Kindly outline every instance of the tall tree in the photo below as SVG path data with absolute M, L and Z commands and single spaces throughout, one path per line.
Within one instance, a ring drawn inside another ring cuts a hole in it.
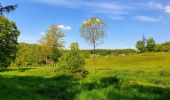
M 3 16 L 5 14 L 3 13 L 8 13 L 15 10 L 16 9 L 18 5 L 11 5 L 5 6 L 3 7 L 0 2 L 0 16 Z
M 50 29 L 46 32 L 45 36 L 41 39 L 40 44 L 42 48 L 43 53 L 46 61 L 46 63 L 48 63 L 48 59 L 52 60 L 52 62 L 54 65 L 56 61 L 57 62 L 59 57 L 61 56 L 61 50 L 62 50 L 64 46 L 63 43 L 64 45 L 63 37 L 65 37 L 64 33 L 59 29 L 58 25 L 54 25 L 56 24 L 52 25 L 51 25 Z
M 17 50 L 17 39 L 20 33 L 17 28 L 17 27 L 14 22 L 12 22 L 2 16 L 0 16 L 0 66 L 1 68 L 5 68 L 9 66 L 14 59 L 15 59 Z
M 93 69 L 95 72 L 95 57 L 96 53 L 95 49 L 96 51 L 96 46 L 102 43 L 104 37 L 106 33 L 105 30 L 106 32 L 106 23 L 104 22 L 105 21 L 97 17 L 93 17 L 83 23 L 80 29 L 80 33 L 81 37 L 82 37 L 89 43 L 93 46 L 94 53 L 93 60 Z

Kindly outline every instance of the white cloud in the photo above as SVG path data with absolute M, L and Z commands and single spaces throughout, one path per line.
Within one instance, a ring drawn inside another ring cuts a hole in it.
M 149 5 L 147 6 L 153 9 L 163 10 L 164 12 L 170 14 L 170 5 L 164 5 L 160 3 L 152 2 L 150 2 L 146 5 Z
M 45 35 L 45 32 L 42 32 L 39 34 L 44 35 Z
M 64 30 L 68 30 L 73 29 L 69 26 L 61 25 L 58 25 L 59 28 Z
M 37 2 L 50 5 L 58 6 L 62 5 L 60 6 L 65 5 L 67 6 L 65 7 L 73 7 L 74 6 L 72 2 L 72 1 L 76 1 L 74 0 L 69 0 L 71 1 L 67 0 L 32 0 L 30 1 Z
M 163 9 L 164 7 L 162 4 L 153 2 L 149 2 L 147 5 L 151 8 L 158 9 Z
M 50 5 L 54 6 L 67 8 L 74 9 L 79 9 L 86 10 L 90 13 L 97 14 L 105 14 L 107 16 L 119 15 L 123 15 L 127 14 L 127 10 L 131 8 L 130 7 L 123 4 L 121 4 L 117 2 L 109 1 L 111 2 L 105 1 L 101 1 L 97 2 L 84 0 L 31 0 L 32 2 L 36 2 Z
M 165 8 L 165 12 L 170 14 L 170 6 L 166 6 Z
M 140 21 L 147 22 L 156 23 L 154 22 L 159 22 L 160 20 L 161 19 L 157 18 L 146 16 L 136 16 L 136 19 Z

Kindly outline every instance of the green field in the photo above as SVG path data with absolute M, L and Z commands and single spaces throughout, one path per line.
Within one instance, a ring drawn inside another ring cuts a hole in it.
M 43 66 L 45 67 L 28 67 L 21 70 L 12 67 L 5 71 L 0 71 L 0 99 L 9 100 L 61 100 L 66 99 L 71 100 L 75 99 L 76 100 L 111 100 L 116 99 L 123 100 L 125 99 L 130 100 L 135 99 L 133 100 L 138 100 L 142 99 L 145 100 L 149 99 L 150 100 L 154 99 L 163 100 L 170 100 L 170 53 L 145 53 L 143 54 L 137 54 L 120 57 L 98 56 L 96 60 L 96 70 L 95 74 L 92 70 L 92 59 L 86 59 L 86 68 L 90 73 L 86 78 L 82 80 L 78 80 L 71 76 L 60 76 L 57 70 L 57 67 Z

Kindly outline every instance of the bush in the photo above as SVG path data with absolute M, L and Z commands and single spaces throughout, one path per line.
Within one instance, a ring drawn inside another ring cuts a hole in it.
M 61 57 L 59 62 L 59 66 L 61 71 L 65 73 L 63 74 L 71 75 L 75 75 L 79 78 L 82 78 L 86 76 L 88 72 L 86 71 L 84 67 L 85 63 L 85 61 L 83 57 L 81 55 L 78 48 L 78 44 L 76 43 L 72 43 L 71 48 L 71 50 Z

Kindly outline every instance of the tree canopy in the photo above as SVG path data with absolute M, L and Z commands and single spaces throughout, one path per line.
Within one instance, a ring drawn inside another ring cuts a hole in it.
M 15 10 L 16 9 L 18 5 L 11 5 L 5 6 L 3 7 L 0 2 L 0 16 L 4 15 L 4 13 L 8 13 Z
M 95 54 L 96 54 L 95 52 L 96 46 L 100 44 L 100 42 L 101 44 L 106 33 L 106 23 L 104 22 L 105 21 L 97 17 L 93 17 L 88 20 L 84 21 L 80 29 L 80 33 L 81 37 L 82 37 L 89 43 L 93 46 L 94 53 L 93 60 L 93 69 L 95 72 Z
M 17 43 L 18 45 L 17 41 L 18 37 L 20 34 L 19 30 L 18 30 L 16 25 L 15 23 L 8 20 L 8 19 L 1 16 L 0 17 L 0 66 L 1 68 L 5 68 L 9 66 L 14 59 L 15 59 L 17 50 Z

